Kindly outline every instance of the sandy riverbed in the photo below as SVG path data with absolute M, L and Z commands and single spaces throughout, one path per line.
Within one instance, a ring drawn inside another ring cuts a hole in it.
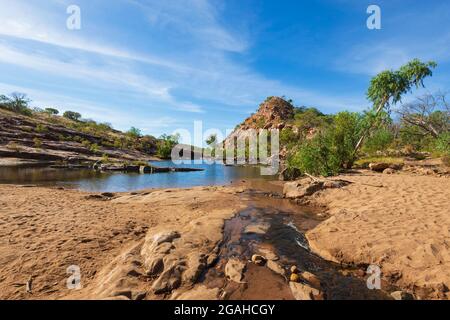
M 371 263 L 379 265 L 382 269 L 383 277 L 403 288 L 415 293 L 418 297 L 444 299 L 450 298 L 448 290 L 450 286 L 450 179 L 446 177 L 425 176 L 404 174 L 387 175 L 367 172 L 357 175 L 346 175 L 338 177 L 355 183 L 341 189 L 329 189 L 315 196 L 314 202 L 324 205 L 333 216 L 306 234 L 312 248 L 323 257 L 331 261 L 365 264 Z
M 52 299 L 128 297 L 134 299 L 191 298 L 218 299 L 220 294 L 219 290 L 196 283 L 195 279 L 217 258 L 225 221 L 248 206 L 243 192 L 249 186 L 203 187 L 188 189 L 154 190 L 114 195 L 113 199 L 89 197 L 89 193 L 78 191 L 2 185 L 0 191 L 0 299 Z M 328 260 L 361 264 L 375 263 L 381 266 L 385 280 L 414 293 L 420 298 L 449 298 L 447 289 L 450 284 L 450 255 L 449 242 L 450 224 L 449 201 L 450 179 L 406 174 L 388 175 L 365 173 L 339 177 L 356 182 L 342 189 L 327 190 L 313 196 L 312 202 L 323 205 L 332 217 L 320 223 L 309 225 L 305 230 L 312 249 Z M 67 290 L 67 268 L 72 264 L 81 268 L 83 289 L 78 291 Z M 166 274 L 164 281 L 155 285 L 156 280 L 148 276 L 148 269 L 161 267 L 157 274 Z M 171 285 L 178 287 L 172 294 L 155 295 L 153 291 L 170 292 Z M 155 239 L 170 239 L 155 247 Z M 159 266 L 158 256 L 164 256 L 164 266 Z M 31 284 L 31 293 L 26 291 L 26 283 Z M 271 186 L 276 191 L 280 186 L 276 183 Z
M 66 280 L 69 276 L 66 272 L 67 266 L 76 265 L 81 268 L 83 288 L 75 297 L 91 297 L 97 291 L 99 298 L 105 298 L 114 292 L 98 292 L 99 288 L 96 284 L 98 276 L 117 257 L 125 252 L 130 245 L 142 243 L 149 229 L 162 228 L 187 232 L 195 226 L 200 234 L 198 238 L 205 242 L 196 244 L 205 252 L 212 251 L 217 242 L 221 241 L 221 231 L 223 220 L 232 217 L 240 207 L 235 188 L 205 187 L 182 190 L 169 190 L 144 192 L 133 196 L 129 194 L 118 200 L 104 201 L 100 199 L 85 199 L 90 194 L 71 190 L 61 190 L 36 187 L 0 186 L 0 299 L 43 299 L 70 298 L 74 293 L 67 290 Z M 27 293 L 25 285 L 32 277 L 32 293 Z

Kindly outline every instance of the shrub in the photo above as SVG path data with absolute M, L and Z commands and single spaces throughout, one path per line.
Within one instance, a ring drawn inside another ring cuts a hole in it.
M 364 145 L 363 151 L 367 152 L 369 152 L 367 153 L 372 154 L 378 151 L 386 150 L 392 143 L 394 139 L 393 135 L 389 130 L 385 129 L 379 129 L 374 132 L 367 140 Z
M 99 147 L 98 145 L 94 143 L 95 144 L 91 144 L 89 148 L 90 151 L 94 153 L 97 153 L 99 151 Z
M 32 115 L 32 111 L 29 107 L 30 100 L 29 100 L 25 94 L 18 93 L 14 93 L 9 97 L 4 95 L 0 95 L 0 108 L 2 108 L 13 112 L 22 114 L 27 116 L 31 116 Z
M 354 160 L 354 149 L 358 139 L 358 135 L 363 124 L 363 117 L 358 113 L 342 112 L 335 115 L 333 125 L 319 132 L 316 136 L 299 146 L 298 151 L 293 154 L 288 160 L 288 167 L 297 168 L 303 173 L 308 173 L 314 175 L 330 176 L 338 174 L 341 168 L 350 168 L 353 164 Z
M 35 138 L 33 139 L 34 147 L 37 148 L 38 148 L 38 149 L 42 147 L 42 142 L 39 138 Z
M 298 168 L 302 173 L 306 173 L 314 175 L 328 176 L 335 175 L 339 172 L 340 167 L 336 156 L 332 153 L 331 146 L 331 140 L 329 135 L 325 133 L 320 133 L 312 139 L 307 141 L 299 147 L 299 150 L 292 156 L 288 160 L 288 168 Z
M 127 136 L 133 139 L 137 139 L 141 137 L 142 135 L 141 130 L 137 128 L 133 127 L 131 127 L 126 133 Z
M 446 132 L 442 134 L 436 139 L 434 146 L 435 150 L 440 154 L 447 156 L 450 156 L 450 132 Z
M 35 129 L 36 132 L 39 133 L 43 133 L 48 132 L 48 128 L 45 125 L 39 124 L 38 123 Z
M 280 141 L 281 145 L 287 145 L 285 146 L 291 145 L 299 141 L 299 136 L 290 128 L 285 128 L 281 130 L 280 135 Z
M 58 115 L 59 113 L 60 112 L 56 109 L 52 108 L 45 108 L 44 111 L 46 113 L 49 115 Z
M 68 119 L 71 120 L 76 121 L 80 121 L 81 117 L 81 114 L 77 112 L 70 111 L 66 111 L 65 113 L 64 111 L 63 117 Z
M 351 168 L 355 159 L 354 149 L 359 139 L 359 134 L 361 131 L 364 121 L 364 119 L 360 113 L 341 112 L 334 117 L 334 123 L 332 128 L 328 129 L 331 133 L 332 152 L 334 153 L 340 166 L 346 168 Z
M 172 149 L 179 143 L 180 136 L 178 135 L 161 135 L 159 143 L 158 141 L 157 150 L 157 156 L 163 159 L 169 159 L 171 156 Z

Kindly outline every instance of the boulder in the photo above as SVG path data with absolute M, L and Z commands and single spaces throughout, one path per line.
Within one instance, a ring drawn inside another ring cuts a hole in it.
M 282 181 L 292 181 L 302 176 L 302 174 L 300 170 L 296 168 L 286 168 L 282 169 L 279 175 L 279 180 Z
M 241 261 L 237 259 L 233 258 L 227 262 L 227 263 L 225 267 L 225 275 L 231 280 L 237 283 L 242 283 L 243 275 L 246 265 Z
M 412 294 L 402 291 L 394 291 L 396 292 L 392 292 L 391 295 L 395 300 L 414 300 L 414 296 Z
M 293 282 L 299 282 L 300 280 L 300 276 L 296 273 L 292 273 L 290 276 L 290 281 Z
M 301 277 L 309 284 L 316 288 L 320 288 L 321 286 L 321 282 L 319 278 L 315 275 L 309 272 L 306 271 L 301 273 Z
M 284 277 L 285 275 L 286 277 L 286 272 L 284 268 L 281 265 L 274 261 L 270 260 L 268 260 L 266 265 L 269 269 L 278 274 L 279 274 Z
M 308 196 L 312 195 L 317 192 L 323 189 L 324 182 L 319 182 L 317 181 L 309 183 L 303 183 L 299 181 L 294 182 L 286 183 L 283 189 L 283 194 L 285 198 L 292 199 L 299 199 Z
M 268 260 L 275 261 L 279 260 L 279 258 L 271 249 L 263 247 L 259 247 L 257 251 Z
M 395 174 L 396 170 L 395 170 L 391 168 L 388 168 L 384 170 L 383 173 L 384 174 L 389 174 L 387 175 Z
M 309 285 L 295 282 L 290 282 L 289 284 L 291 291 L 293 295 L 296 300 L 324 300 L 324 296 L 322 292 L 320 290 L 313 288 Z
M 369 166 L 370 170 L 377 172 L 382 172 L 386 169 L 390 167 L 391 166 L 387 163 L 370 163 Z
M 266 262 L 267 259 L 264 257 L 260 255 L 256 254 L 254 254 L 251 259 L 251 261 L 255 264 L 259 266 L 263 266 Z
M 179 265 L 172 265 L 171 267 L 167 268 L 153 284 L 152 289 L 155 294 L 161 294 L 166 293 L 178 288 L 181 283 L 181 269 Z

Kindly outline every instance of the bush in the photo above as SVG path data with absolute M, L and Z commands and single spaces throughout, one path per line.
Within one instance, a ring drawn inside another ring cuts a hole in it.
M 95 144 L 91 144 L 89 148 L 90 151 L 94 153 L 97 153 L 99 151 L 99 147 L 98 145 L 94 143 Z
M 448 132 L 441 134 L 436 140 L 434 145 L 435 151 L 436 151 L 440 154 L 444 155 L 445 156 L 450 156 L 450 132 Z
M 329 135 L 322 133 L 320 133 L 312 139 L 303 144 L 295 154 L 288 159 L 288 168 L 293 169 L 299 169 L 302 173 L 306 173 L 314 175 L 329 176 L 338 174 L 340 167 L 336 158 L 331 149 L 331 140 Z
M 280 141 L 281 145 L 290 146 L 298 142 L 299 138 L 300 138 L 298 134 L 297 134 L 290 128 L 285 128 L 281 130 L 280 135 Z
M 65 113 L 64 111 L 63 117 L 68 119 L 71 120 L 76 121 L 80 121 L 81 117 L 81 114 L 77 112 L 70 111 L 66 111 Z
M 361 130 L 364 124 L 364 119 L 362 115 L 358 113 L 340 112 L 334 118 L 334 125 L 329 129 L 331 135 L 332 151 L 336 156 L 340 166 L 344 168 L 351 168 L 355 160 L 354 149 L 358 142 Z
M 300 146 L 297 152 L 288 159 L 288 167 L 297 168 L 303 173 L 308 173 L 314 175 L 330 176 L 338 174 L 342 168 L 348 168 L 352 167 L 354 160 L 354 149 L 357 143 L 360 131 L 363 124 L 363 118 L 359 113 L 341 112 L 334 117 L 334 124 L 321 131 L 314 137 Z
M 170 159 L 172 150 L 179 142 L 180 137 L 177 135 L 161 135 L 159 143 L 158 141 L 157 150 L 157 156 L 163 159 Z
M 38 148 L 38 149 L 42 147 L 42 142 L 39 138 L 35 138 L 33 139 L 34 147 L 37 148 Z
M 387 149 L 392 143 L 394 139 L 394 136 L 389 130 L 385 129 L 379 129 L 372 134 L 365 143 L 363 150 L 368 153 L 372 154 L 378 151 L 382 151 Z
M 52 108 L 45 108 L 44 111 L 46 113 L 49 115 L 58 115 L 59 113 L 60 112 L 56 109 Z
M 137 128 L 133 127 L 131 127 L 126 133 L 127 136 L 133 139 L 137 139 L 141 137 L 142 135 L 141 130 Z
M 9 97 L 4 95 L 0 95 L 0 108 L 2 108 L 10 111 L 28 116 L 32 116 L 32 111 L 29 107 L 30 100 L 27 98 L 25 94 L 18 93 L 14 93 Z
M 48 128 L 44 125 L 40 124 L 39 123 L 36 127 L 35 131 L 38 133 L 44 133 L 48 132 Z

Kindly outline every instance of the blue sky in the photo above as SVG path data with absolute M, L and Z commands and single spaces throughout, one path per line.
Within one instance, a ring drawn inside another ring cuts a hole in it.
M 299 105 L 315 106 L 326 112 L 345 110 L 362 110 L 368 106 L 365 95 L 371 77 L 384 69 L 397 67 L 413 58 L 437 61 L 439 65 L 433 78 L 426 81 L 428 91 L 449 90 L 450 75 L 450 1 L 415 1 L 313 0 L 309 1 L 217 0 L 69 0 L 28 1 L 24 0 L 0 0 L 0 93 L 9 93 L 17 91 L 27 93 L 36 106 L 78 111 L 86 118 L 112 123 L 114 127 L 123 130 L 135 126 L 155 136 L 181 128 L 192 130 L 194 120 L 202 120 L 204 128 L 232 129 L 259 106 L 266 96 L 285 95 Z M 66 25 L 66 7 L 75 3 L 81 8 L 82 30 L 67 30 Z M 382 12 L 382 30 L 370 30 L 366 28 L 367 8 L 371 4 L 380 5 Z

